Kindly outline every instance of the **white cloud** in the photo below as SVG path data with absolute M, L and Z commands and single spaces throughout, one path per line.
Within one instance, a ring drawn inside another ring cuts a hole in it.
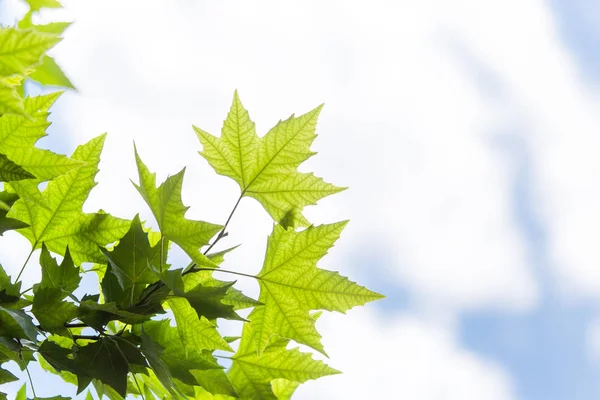
M 316 323 L 324 333 L 324 343 L 331 358 L 329 362 L 334 368 L 337 364 L 344 374 L 324 378 L 301 385 L 297 392 L 297 399 L 352 399 L 385 398 L 420 400 L 449 399 L 511 400 L 516 398 L 510 379 L 498 366 L 460 347 L 450 329 L 444 326 L 425 322 L 416 315 L 406 314 L 395 317 L 374 315 L 367 310 L 359 310 L 348 315 L 325 315 Z
M 523 244 L 511 216 L 509 172 L 489 144 L 486 133 L 497 121 L 491 105 L 483 100 L 455 57 L 439 41 L 440 30 L 446 23 L 435 2 L 410 3 L 390 2 L 321 3 L 305 1 L 284 5 L 274 2 L 234 5 L 177 3 L 165 9 L 160 2 L 148 2 L 141 8 L 117 2 L 65 2 L 76 22 L 55 54 L 81 89 L 81 96 L 65 96 L 59 110 L 72 116 L 68 132 L 78 142 L 104 131 L 110 132 L 98 186 L 91 198 L 91 208 L 102 204 L 109 210 L 131 214 L 142 206 L 127 179 L 136 176 L 130 149 L 134 138 L 145 159 L 164 176 L 188 164 L 187 202 L 198 215 L 215 222 L 223 219 L 235 197 L 235 185 L 211 174 L 209 166 L 194 153 L 200 147 L 189 126 L 194 123 L 216 134 L 227 111 L 233 88 L 238 88 L 261 133 L 292 112 L 304 112 L 325 101 L 316 147 L 321 153 L 309 166 L 329 180 L 353 188 L 309 212 L 315 221 L 352 218 L 346 246 L 359 246 L 367 236 L 388 241 L 394 254 L 389 271 L 423 302 L 441 304 L 456 309 L 494 307 L 528 308 L 536 302 L 536 287 L 526 265 Z M 459 23 L 473 23 L 472 16 Z
M 600 268 L 596 268 L 595 226 L 600 225 L 599 194 L 594 179 L 600 169 L 597 159 L 597 101 L 580 83 L 568 54 L 561 46 L 547 5 L 540 1 L 462 2 L 426 1 L 321 2 L 306 0 L 294 2 L 216 3 L 146 1 L 143 6 L 117 1 L 65 1 L 66 11 L 77 21 L 54 53 L 82 92 L 64 95 L 55 111 L 69 120 L 55 140 L 71 139 L 77 144 L 107 130 L 109 134 L 98 180 L 86 210 L 102 207 L 123 217 L 147 209 L 128 180 L 136 176 L 131 150 L 134 138 L 145 161 L 163 177 L 187 165 L 184 199 L 192 217 L 223 222 L 237 196 L 236 185 L 216 175 L 196 153 L 200 147 L 191 129 L 193 123 L 217 134 L 236 87 L 262 134 L 280 118 L 306 111 L 326 101 L 315 146 L 321 154 L 309 162 L 310 168 L 334 183 L 351 186 L 351 190 L 306 212 L 317 222 L 352 218 L 344 239 L 325 264 L 354 277 L 369 273 L 368 264 L 352 271 L 340 263 L 345 248 L 359 248 L 368 241 L 381 241 L 392 256 L 385 273 L 414 295 L 417 305 L 442 312 L 491 307 L 521 310 L 536 306 L 538 288 L 527 263 L 525 244 L 515 224 L 511 201 L 512 171 L 492 146 L 489 131 L 516 121 L 525 121 L 526 139 L 533 149 L 537 197 L 549 234 L 549 245 L 562 284 L 583 293 L 600 293 Z M 385 323 L 366 313 L 352 313 L 342 319 L 352 333 L 343 341 L 330 329 L 324 336 L 333 361 L 348 373 L 307 387 L 299 393 L 308 393 L 318 387 L 327 393 L 329 381 L 359 392 L 371 385 L 386 394 L 405 376 L 404 397 L 444 390 L 452 395 L 473 398 L 509 398 L 510 386 L 500 370 L 458 347 L 450 329 L 441 330 L 410 315 Z M 270 222 L 257 204 L 247 199 L 232 222 L 228 244 L 245 243 L 228 261 L 230 268 L 251 272 L 259 270 Z M 500 100 L 481 95 L 475 78 L 448 44 L 449 39 L 459 42 L 498 77 L 506 97 Z M 373 355 L 370 346 L 350 352 L 357 338 L 374 337 L 368 345 L 382 346 L 381 353 L 398 355 L 398 374 L 391 357 L 381 358 L 363 380 L 356 374 L 354 353 Z M 244 281 L 240 285 L 256 293 L 255 283 Z M 382 365 L 389 365 L 385 381 L 380 376 Z M 473 387 L 479 396 L 461 391 Z M 151 219 L 146 210 L 141 217 Z
M 598 92 L 597 87 L 587 86 L 581 79 L 571 56 L 561 43 L 551 12 L 543 2 L 520 2 L 519 12 L 514 13 L 512 8 L 498 5 L 487 10 L 496 17 L 487 19 L 483 25 L 455 24 L 456 28 L 475 51 L 482 56 L 501 78 L 509 95 L 509 103 L 528 123 L 525 137 L 532 149 L 536 203 L 547 227 L 549 257 L 556 267 L 557 287 L 577 296 L 597 296 L 600 292 L 600 270 L 597 266 L 600 261 L 597 250 L 598 236 L 597 228 L 600 224 L 600 193 L 598 182 L 600 163 L 597 153 L 600 143 L 598 132 L 600 128 Z M 457 20 L 463 20 L 462 13 L 465 8 L 457 8 L 453 16 Z M 507 29 L 506 21 L 510 21 L 510 29 Z

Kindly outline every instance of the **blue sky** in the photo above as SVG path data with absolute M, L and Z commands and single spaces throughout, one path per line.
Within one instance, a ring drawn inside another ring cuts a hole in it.
M 76 19 L 54 54 L 81 92 L 65 94 L 54 110 L 49 137 L 40 144 L 69 154 L 77 144 L 108 130 L 109 134 L 97 186 L 87 206 L 130 217 L 144 207 L 128 180 L 136 175 L 131 158 L 132 140 L 162 177 L 188 165 L 184 198 L 192 216 L 219 223 L 228 213 L 228 199 L 235 198 L 236 186 L 216 176 L 194 152 L 200 149 L 190 129 L 192 123 L 216 134 L 236 87 L 261 133 L 292 112 L 301 113 L 325 101 L 315 145 L 320 154 L 305 167 L 351 190 L 308 211 L 315 221 L 353 220 L 324 264 L 387 296 L 385 300 L 342 315 L 325 315 L 319 322 L 330 364 L 345 374 L 306 384 L 298 392 L 298 399 L 346 399 L 363 398 L 549 400 L 594 399 L 600 397 L 600 261 L 595 244 L 600 222 L 600 163 L 597 159 L 600 100 L 600 8 L 588 0 L 456 2 L 452 7 L 442 1 L 319 2 L 307 0 L 283 4 L 268 1 L 252 7 L 239 1 L 232 7 L 206 2 L 148 2 L 143 10 L 124 2 L 65 1 L 66 11 L 47 17 Z M 231 244 L 244 242 L 239 255 L 231 255 L 231 269 L 259 267 L 270 222 L 257 204 L 244 202 L 231 225 Z M 27 253 L 26 243 L 11 235 L 10 247 Z M 4 16 L 19 12 L 19 1 L 13 0 Z M 256 294 L 254 283 L 242 281 L 242 287 Z M 142 218 L 152 220 L 148 211 L 141 211 Z M 234 323 L 223 328 L 235 333 Z

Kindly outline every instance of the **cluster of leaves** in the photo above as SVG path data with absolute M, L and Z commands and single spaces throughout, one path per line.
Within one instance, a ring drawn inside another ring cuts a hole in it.
M 134 184 L 156 219 L 160 231 L 148 230 L 136 215 L 131 221 L 102 212 L 84 213 L 81 209 L 95 183 L 105 136 L 100 136 L 78 147 L 70 158 L 37 148 L 34 143 L 46 134 L 48 111 L 60 92 L 24 98 L 23 81 L 28 78 L 47 85 L 73 86 L 46 52 L 57 43 L 67 24 L 32 25 L 30 17 L 42 7 L 59 7 L 57 0 L 28 0 L 31 9 L 17 27 L 0 27 L 0 182 L 0 234 L 14 229 L 30 241 L 32 250 L 14 281 L 0 265 L 0 384 L 18 379 L 1 365 L 12 360 L 23 370 L 33 361 L 77 387 L 77 394 L 87 390 L 87 399 L 99 398 L 122 399 L 129 394 L 147 399 L 289 399 L 297 386 L 306 381 L 339 372 L 290 345 L 292 341 L 326 354 L 315 326 L 318 310 L 343 311 L 382 297 L 336 273 L 316 266 L 340 235 L 347 221 L 314 226 L 301 214 L 304 207 L 342 190 L 311 174 L 298 172 L 298 166 L 314 154 L 310 149 L 321 107 L 280 122 L 261 138 L 256 134 L 254 125 L 236 93 L 219 138 L 193 127 L 204 150 L 200 153 L 218 173 L 235 180 L 240 186 L 240 197 L 224 225 L 188 219 L 181 198 L 184 170 L 159 183 L 135 150 L 139 178 Z M 256 198 L 275 222 L 269 239 L 263 267 L 257 275 L 223 269 L 224 255 L 235 248 L 210 252 L 227 234 L 227 225 L 243 197 Z M 221 281 L 212 276 L 214 270 L 256 279 L 260 286 L 260 298 L 252 300 L 234 287 L 234 281 Z M 32 255 L 38 254 L 42 277 L 33 287 L 23 290 L 20 278 Z M 244 321 L 241 337 L 222 337 L 216 326 L 219 319 Z M 188 266 L 171 266 L 166 261 L 172 244 L 179 246 L 191 258 Z M 81 274 L 96 271 L 100 293 L 81 295 Z M 231 360 L 227 371 L 217 360 L 218 356 Z M 247 320 L 239 316 L 238 310 L 252 308 Z M 26 399 L 24 385 L 17 398 Z

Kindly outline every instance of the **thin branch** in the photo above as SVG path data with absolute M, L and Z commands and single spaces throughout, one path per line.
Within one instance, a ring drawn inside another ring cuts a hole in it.
M 224 356 L 213 354 L 213 357 L 224 359 L 228 359 L 231 360 L 235 359 L 233 357 L 225 356 Z
M 122 335 L 129 324 L 127 323 L 125 323 L 125 324 L 121 330 L 116 334 L 116 336 L 120 336 Z
M 142 391 L 140 386 L 135 375 L 136 374 L 132 372 L 132 375 L 134 379 L 135 383 L 142 398 L 142 400 L 146 400 L 144 395 L 143 391 Z
M 215 240 L 209 246 L 205 251 L 203 254 L 206 255 L 220 240 L 228 235 L 226 231 L 228 225 L 232 218 L 232 217 L 236 210 L 242 198 L 244 193 L 242 192 L 235 204 L 224 225 L 222 229 L 219 233 Z
M 20 297 L 21 296 L 26 293 L 32 290 L 34 288 L 32 287 L 29 288 L 20 293 Z
M 24 270 L 32 255 L 35 249 L 33 246 L 25 261 L 18 275 L 17 274 L 16 282 L 18 282 Z
M 183 275 L 184 275 L 188 273 L 192 273 L 206 270 L 220 272 L 237 275 L 256 279 L 257 280 L 262 280 L 262 278 L 254 275 L 248 274 L 243 273 L 229 270 L 218 268 L 192 267 L 192 268 L 182 274 Z
M 101 336 L 97 335 L 72 335 L 73 340 L 99 340 Z
M 64 326 L 68 328 L 81 328 L 88 327 L 90 326 L 84 323 L 65 323 Z
M 34 398 L 37 398 L 36 392 L 34 387 L 31 375 L 29 371 L 28 366 L 26 366 L 25 369 L 29 379 L 30 384 L 33 394 Z

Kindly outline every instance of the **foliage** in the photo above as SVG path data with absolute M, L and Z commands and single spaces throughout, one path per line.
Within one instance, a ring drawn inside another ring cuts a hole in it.
M 0 182 L 0 235 L 13 229 L 29 240 L 32 250 L 14 280 L 0 267 L 0 384 L 18 380 L 2 364 L 12 361 L 23 371 L 33 361 L 77 387 L 76 393 L 86 392 L 86 399 L 127 397 L 190 399 L 289 399 L 300 383 L 339 372 L 292 345 L 292 341 L 326 354 L 315 326 L 314 310 L 343 311 L 383 297 L 334 272 L 317 268 L 317 263 L 336 242 L 348 221 L 313 226 L 302 213 L 304 207 L 342 190 L 309 173 L 298 172 L 298 166 L 314 154 L 310 149 L 321 107 L 278 123 L 261 138 L 236 92 L 219 138 L 194 127 L 203 149 L 200 153 L 217 172 L 239 183 L 240 196 L 224 225 L 188 219 L 181 197 L 185 169 L 160 183 L 134 150 L 139 177 L 135 186 L 155 217 L 159 231 L 150 231 L 136 215 L 130 220 L 115 217 L 105 212 L 83 213 L 83 205 L 93 188 L 104 143 L 104 134 L 78 147 L 69 158 L 34 146 L 47 133 L 49 110 L 61 92 L 25 97 L 24 81 L 74 88 L 48 52 L 57 43 L 69 23 L 32 24 L 32 15 L 45 7 L 61 7 L 57 0 L 28 0 L 31 9 L 15 27 L 0 27 Z M 227 234 L 228 224 L 243 197 L 255 198 L 274 220 L 262 269 L 256 276 L 220 268 L 229 249 L 210 252 Z M 260 287 L 259 299 L 251 299 L 234 287 L 235 282 L 218 280 L 211 275 L 214 270 L 257 280 Z M 42 279 L 30 289 L 21 288 L 21 277 L 31 257 L 38 258 Z M 216 324 L 220 318 L 243 321 L 242 337 L 222 337 Z M 79 295 L 82 273 L 97 271 L 100 293 Z M 172 244 L 181 247 L 191 260 L 188 266 L 170 266 L 166 261 Z M 243 309 L 251 309 L 246 320 L 237 313 Z M 16 396 L 26 400 L 25 384 Z M 217 359 L 229 359 L 227 370 Z

